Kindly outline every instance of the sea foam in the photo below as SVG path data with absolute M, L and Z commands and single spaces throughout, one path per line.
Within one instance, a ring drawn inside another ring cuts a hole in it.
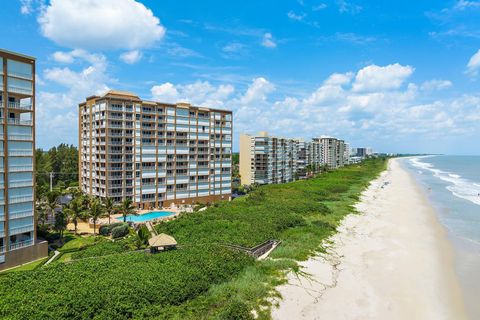
M 457 174 L 440 170 L 435 168 L 431 163 L 420 161 L 428 157 L 423 157 L 421 158 L 414 158 L 410 159 L 410 163 L 414 166 L 418 168 L 432 172 L 434 176 L 446 182 L 451 183 L 445 188 L 448 190 L 455 196 L 469 201 L 477 205 L 480 205 L 480 183 L 471 181 Z

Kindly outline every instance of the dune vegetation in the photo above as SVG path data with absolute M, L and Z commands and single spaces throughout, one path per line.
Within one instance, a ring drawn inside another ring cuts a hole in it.
M 11 319 L 250 319 L 255 315 L 261 319 L 269 319 L 270 299 L 276 295 L 274 288 L 283 282 L 286 271 L 297 269 L 297 261 L 303 260 L 322 249 L 321 242 L 332 235 L 344 216 L 354 211 L 353 205 L 359 198 L 361 192 L 386 166 L 386 159 L 370 159 L 361 163 L 323 174 L 308 180 L 279 185 L 261 186 L 245 196 L 230 202 L 216 203 L 205 211 L 185 214 L 173 221 L 156 225 L 157 231 L 169 234 L 175 237 L 179 245 L 178 250 L 152 255 L 148 253 L 135 251 L 123 241 L 97 243 L 71 255 L 69 262 L 57 261 L 51 265 L 34 270 L 10 273 L 0 276 L 0 318 Z M 271 259 L 258 261 L 243 253 L 229 248 L 229 244 L 252 247 L 269 239 L 277 239 L 282 241 L 281 245 L 270 255 Z

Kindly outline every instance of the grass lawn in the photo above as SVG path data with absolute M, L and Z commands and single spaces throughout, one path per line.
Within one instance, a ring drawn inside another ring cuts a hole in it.
M 65 234 L 64 245 L 60 248 L 57 250 L 61 252 L 63 251 L 67 251 L 77 249 L 94 244 L 95 240 L 96 239 L 92 236 L 85 236 L 75 235 L 72 233 L 67 233 Z
M 39 267 L 46 262 L 49 258 L 50 257 L 46 257 L 47 258 L 40 259 L 23 265 L 1 272 L 4 273 L 9 273 L 14 272 L 29 271 L 34 270 Z

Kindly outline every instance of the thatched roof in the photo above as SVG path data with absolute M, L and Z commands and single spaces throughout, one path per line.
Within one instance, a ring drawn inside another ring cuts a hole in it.
M 157 247 L 172 246 L 177 245 L 177 243 L 175 239 L 171 236 L 161 233 L 163 234 L 156 235 L 149 239 L 149 245 L 152 247 Z

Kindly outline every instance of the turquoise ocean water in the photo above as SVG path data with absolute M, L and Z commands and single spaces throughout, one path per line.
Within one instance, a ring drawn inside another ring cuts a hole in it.
M 480 156 L 429 156 L 424 157 L 401 159 L 403 164 L 413 175 L 425 192 L 437 212 L 439 220 L 447 230 L 449 239 L 453 245 L 455 252 L 456 271 L 459 277 L 464 293 L 467 310 L 472 319 L 480 319 L 480 304 L 477 300 L 480 296 Z

